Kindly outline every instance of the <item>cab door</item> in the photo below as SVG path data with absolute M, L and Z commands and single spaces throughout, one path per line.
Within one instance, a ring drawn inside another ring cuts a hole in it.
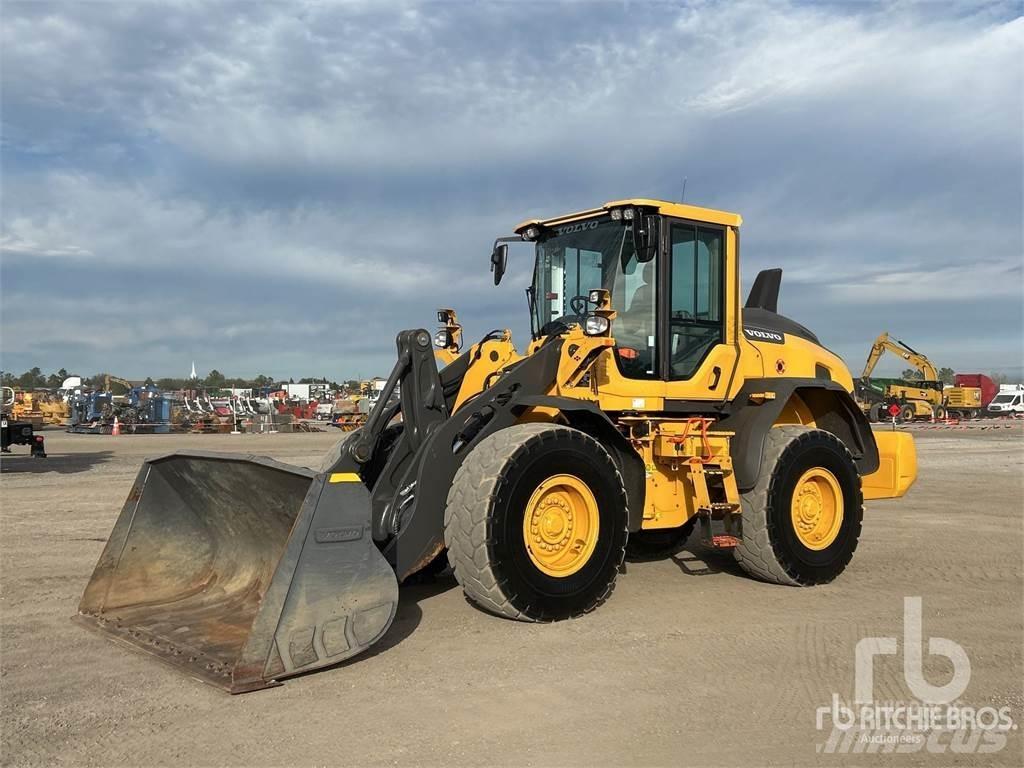
M 734 373 L 738 362 L 736 232 L 730 227 L 667 218 L 665 254 L 661 269 L 662 285 L 668 287 L 660 311 L 662 377 L 665 382 L 665 410 L 673 410 L 674 401 L 693 400 L 721 401 L 733 396 L 731 390 L 738 388 Z

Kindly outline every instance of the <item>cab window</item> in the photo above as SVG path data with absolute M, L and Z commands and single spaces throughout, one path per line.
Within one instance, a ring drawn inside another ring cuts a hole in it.
M 669 333 L 669 366 L 671 379 L 688 379 L 694 374 L 709 351 L 723 340 L 723 235 L 722 231 L 678 223 L 671 227 Z
M 652 378 L 656 376 L 656 277 L 657 273 L 656 260 L 639 263 L 629 241 L 624 258 L 625 264 L 618 270 L 612 295 L 612 304 L 617 313 L 617 318 L 613 327 L 616 340 L 616 359 L 622 374 L 628 378 Z

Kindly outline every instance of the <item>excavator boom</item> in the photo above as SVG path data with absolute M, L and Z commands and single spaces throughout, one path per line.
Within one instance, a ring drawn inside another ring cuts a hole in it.
M 900 340 L 893 341 L 887 332 L 883 332 L 875 340 L 870 351 L 861 375 L 861 379 L 869 379 L 872 373 L 883 354 L 888 351 L 905 360 L 921 373 L 924 381 L 938 381 L 938 373 L 933 363 L 924 355 L 917 352 Z

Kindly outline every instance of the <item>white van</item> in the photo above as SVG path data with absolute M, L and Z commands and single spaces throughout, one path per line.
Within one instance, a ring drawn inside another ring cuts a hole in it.
M 1016 385 L 1011 388 L 1003 385 L 998 393 L 988 405 L 987 410 L 990 415 L 1005 415 L 1024 416 L 1024 385 Z

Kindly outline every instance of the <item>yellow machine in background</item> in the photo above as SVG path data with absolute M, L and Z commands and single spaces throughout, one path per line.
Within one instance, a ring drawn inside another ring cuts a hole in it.
M 12 419 L 30 424 L 37 429 L 45 425 L 65 425 L 69 412 L 68 405 L 64 400 L 52 394 L 36 392 L 26 392 L 15 390 L 9 387 L 4 387 L 5 408 L 10 414 Z
M 67 402 L 63 398 L 51 395 L 45 397 L 36 399 L 36 404 L 42 416 L 44 424 L 59 425 L 66 425 L 69 415 L 69 407 Z
M 982 391 L 980 387 L 950 387 L 945 389 L 946 406 L 950 412 L 956 411 L 963 412 L 971 412 L 980 410 L 983 406 Z
M 917 419 L 944 419 L 949 410 L 961 410 L 980 409 L 982 400 L 982 389 L 974 387 L 946 387 L 940 379 L 936 367 L 927 357 L 900 340 L 892 340 L 887 332 L 882 332 L 873 343 L 861 375 L 862 394 L 870 384 L 870 378 L 881 357 L 887 351 L 903 359 L 921 373 L 921 379 L 890 383 L 885 386 L 882 404 L 897 402 L 901 409 L 899 418 L 905 421 Z M 872 411 L 873 403 L 860 399 L 862 408 L 873 415 L 872 421 L 878 421 L 881 414 Z
M 19 391 L 5 386 L 5 404 L 13 420 L 30 424 L 37 429 L 43 426 L 45 420 L 43 411 L 39 407 L 35 394 L 31 392 Z
M 246 455 L 180 452 L 145 463 L 80 603 L 79 621 L 188 669 L 190 674 L 236 692 L 272 685 L 282 678 L 339 662 L 370 647 L 386 633 L 398 609 L 398 583 L 421 571 L 449 564 L 468 598 L 488 612 L 522 621 L 549 621 L 584 615 L 611 595 L 628 547 L 651 554 L 684 541 L 697 526 L 706 545 L 730 551 L 747 574 L 790 587 L 829 583 L 849 565 L 861 534 L 864 498 L 898 497 L 917 477 L 913 439 L 904 432 L 874 433 L 852 396 L 853 380 L 845 364 L 803 326 L 777 312 L 782 270 L 763 270 L 741 305 L 738 214 L 657 200 L 627 199 L 564 216 L 526 221 L 495 243 L 489 258 L 496 285 L 506 272 L 510 242 L 529 243 L 534 251 L 533 283 L 528 289 L 532 339 L 517 350 L 507 329 L 494 331 L 464 350 L 455 311 L 439 311 L 440 330 L 406 329 L 396 336 L 398 359 L 365 425 L 334 449 L 316 472 Z

